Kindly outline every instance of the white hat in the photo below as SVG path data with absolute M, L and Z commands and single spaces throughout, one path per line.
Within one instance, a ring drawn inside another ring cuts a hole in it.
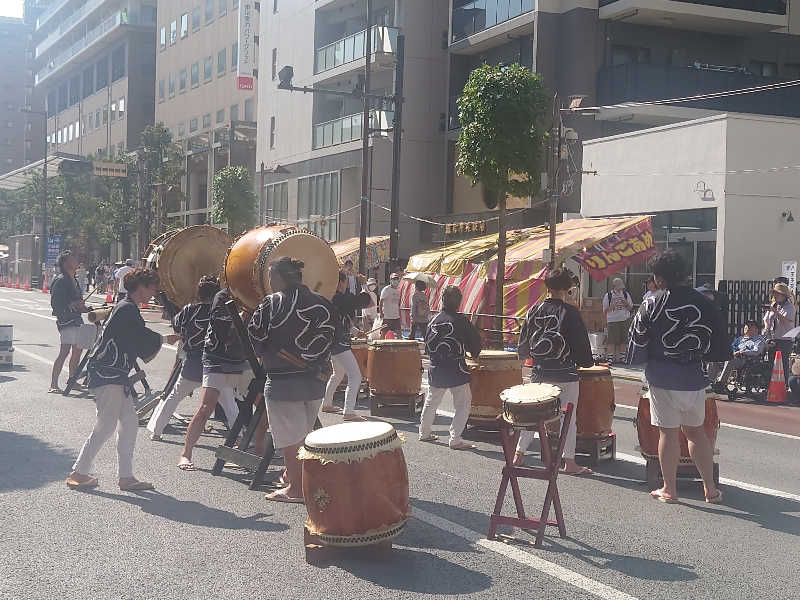
M 366 284 L 369 285 L 377 285 L 377 282 L 375 278 L 370 277 L 370 278 L 367 279 Z

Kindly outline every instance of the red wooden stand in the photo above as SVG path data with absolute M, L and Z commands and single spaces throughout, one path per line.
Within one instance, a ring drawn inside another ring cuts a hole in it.
M 494 539 L 498 525 L 512 525 L 528 531 L 532 530 L 536 531 L 535 547 L 540 548 L 547 525 L 557 526 L 561 537 L 567 537 L 557 485 L 557 480 L 568 427 L 573 416 L 574 406 L 568 402 L 561 430 L 557 451 L 553 456 L 547 442 L 548 438 L 545 421 L 540 421 L 536 427 L 529 427 L 524 429 L 536 429 L 539 434 L 542 461 L 545 467 L 537 467 L 513 466 L 515 448 L 520 433 L 510 424 L 502 420 L 500 430 L 505 462 L 502 478 L 493 513 L 490 517 L 488 539 Z M 518 481 L 518 477 L 545 480 L 549 482 L 540 518 L 526 518 Z M 509 481 L 511 484 L 517 517 L 503 516 L 501 512 Z M 548 521 L 551 502 L 557 519 Z

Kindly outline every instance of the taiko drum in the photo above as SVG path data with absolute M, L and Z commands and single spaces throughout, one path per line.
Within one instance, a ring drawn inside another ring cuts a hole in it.
M 477 359 L 470 359 L 466 361 L 472 375 L 470 384 L 472 401 L 469 420 L 474 423 L 483 423 L 496 420 L 503 411 L 502 401 L 500 395 L 504 390 L 513 386 L 522 384 L 522 373 L 521 364 L 516 354 L 512 352 L 489 350 L 481 352 Z
M 577 433 L 578 437 L 593 438 L 606 436 L 612 432 L 613 417 L 615 408 L 615 399 L 613 382 L 610 370 L 607 366 L 598 365 L 590 368 L 578 368 L 579 386 L 579 399 L 576 412 L 576 421 Z
M 371 343 L 368 352 L 368 377 L 370 390 L 373 395 L 386 396 L 414 396 L 420 394 L 421 384 L 422 364 L 419 346 L 415 340 L 399 340 L 378 340 Z
M 353 340 L 351 343 L 351 349 L 361 371 L 362 379 L 368 379 L 368 343 L 364 340 Z
M 326 544 L 336 546 L 366 546 L 392 539 L 402 531 L 410 515 L 408 473 L 401 446 L 403 442 L 391 424 L 374 421 L 359 423 L 344 423 L 319 429 L 308 434 L 298 456 L 302 459 L 303 491 L 308 515 L 306 529 Z
M 642 395 L 640 399 L 637 413 L 636 426 L 641 453 L 647 457 L 658 457 L 659 428 L 651 424 L 650 394 L 649 392 Z M 712 448 L 714 448 L 720 423 L 715 399 L 710 396 L 706 396 L 705 418 L 703 427 L 711 442 Z M 680 434 L 681 457 L 685 459 L 690 458 L 688 447 L 688 441 L 681 429 Z

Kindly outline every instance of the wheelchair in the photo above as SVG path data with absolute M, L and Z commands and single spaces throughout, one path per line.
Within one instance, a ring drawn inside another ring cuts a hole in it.
M 746 358 L 743 366 L 739 369 L 732 371 L 728 380 L 719 391 L 730 401 L 735 401 L 737 397 L 749 397 L 763 402 L 766 398 L 771 378 L 773 365 L 769 360 L 769 352 L 761 356 Z

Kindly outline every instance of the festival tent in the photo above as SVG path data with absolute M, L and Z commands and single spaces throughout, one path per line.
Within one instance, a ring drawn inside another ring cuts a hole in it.
M 373 236 L 366 239 L 366 255 L 367 269 L 374 269 L 388 260 L 389 250 L 389 236 Z M 330 244 L 335 254 L 340 265 L 343 265 L 348 259 L 353 261 L 356 270 L 359 271 L 358 264 L 360 241 L 359 237 L 355 237 Z

